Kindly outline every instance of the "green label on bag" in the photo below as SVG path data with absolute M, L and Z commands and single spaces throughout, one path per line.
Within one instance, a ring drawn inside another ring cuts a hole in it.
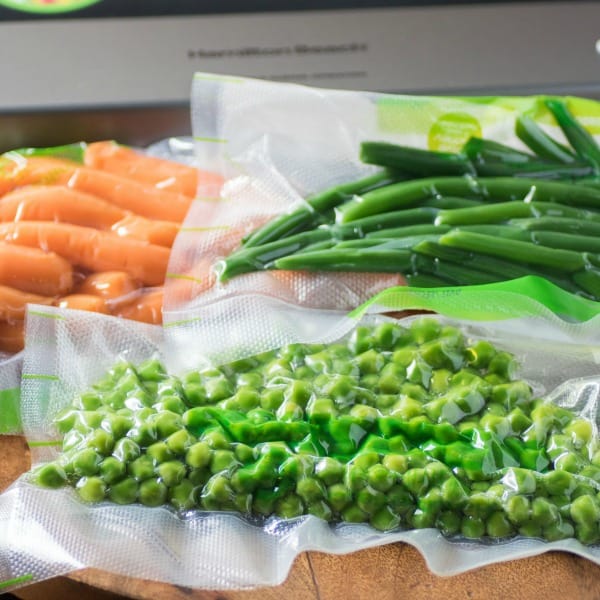
M 432 126 L 428 134 L 428 147 L 432 150 L 446 152 L 458 152 L 471 137 L 482 137 L 482 130 L 481 125 L 475 117 L 467 113 L 461 112 L 451 112 L 443 115 L 438 118 Z
M 0 434 L 18 433 L 21 429 L 20 408 L 20 391 L 19 387 L 0 391 Z
M 456 287 L 424 288 L 398 287 L 390 288 L 378 294 L 350 314 L 351 318 L 358 318 L 371 309 L 400 310 L 431 310 L 450 317 L 473 320 L 500 320 L 526 316 L 537 316 L 548 310 L 564 320 L 575 322 L 584 322 L 600 315 L 600 303 L 579 297 L 565 291 L 544 279 L 536 276 L 529 276 L 509 281 L 480 285 Z

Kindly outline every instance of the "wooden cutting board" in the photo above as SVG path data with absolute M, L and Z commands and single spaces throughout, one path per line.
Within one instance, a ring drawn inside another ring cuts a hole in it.
M 419 600 L 442 598 L 446 600 L 532 599 L 539 598 L 546 600 L 561 599 L 600 600 L 600 567 L 582 558 L 562 552 L 549 553 L 532 558 L 496 564 L 457 576 L 442 578 L 431 574 L 420 554 L 409 545 L 397 543 L 342 556 L 311 552 L 301 554 L 295 562 L 287 580 L 280 586 L 248 591 L 205 591 L 124 577 L 94 569 L 87 569 L 15 590 L 12 594 L 25 600 L 59 599 L 114 600 L 120 598 L 133 598 L 147 600 L 314 600 L 361 599 L 394 600 L 400 598 Z M 0 436 L 0 491 L 29 468 L 29 451 L 23 437 Z

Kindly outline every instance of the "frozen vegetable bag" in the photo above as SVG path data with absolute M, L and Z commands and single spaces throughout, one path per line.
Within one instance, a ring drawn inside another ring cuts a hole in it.
M 433 572 L 449 575 L 490 563 L 562 548 L 600 563 L 598 488 L 598 305 L 569 295 L 540 280 L 528 279 L 511 284 L 435 290 L 393 288 L 352 314 L 290 306 L 274 298 L 243 298 L 246 309 L 235 312 L 227 302 L 212 303 L 187 320 L 162 328 L 82 312 L 37 306 L 29 317 L 23 379 L 23 424 L 32 449 L 34 469 L 0 496 L 0 578 L 4 589 L 90 566 L 125 575 L 195 587 L 231 589 L 281 583 L 298 553 L 308 549 L 342 553 L 401 540 L 419 548 Z M 378 313 L 406 309 L 435 310 L 440 316 L 396 321 Z M 268 313 L 272 335 L 256 339 L 252 308 Z M 227 342 L 216 347 L 204 342 L 211 330 L 226 332 Z
M 206 191 L 192 207 L 174 249 L 165 297 L 167 310 L 184 310 L 173 319 L 185 318 L 185 309 L 248 293 L 268 295 L 303 306 L 350 310 L 383 288 L 403 282 L 422 287 L 484 283 L 534 274 L 547 278 L 564 289 L 598 300 L 600 295 L 599 251 L 600 192 L 598 185 L 600 150 L 597 144 L 599 104 L 591 100 L 552 97 L 434 98 L 331 90 L 198 73 L 194 81 L 192 99 L 194 137 L 199 164 L 223 175 L 227 181 L 218 196 Z

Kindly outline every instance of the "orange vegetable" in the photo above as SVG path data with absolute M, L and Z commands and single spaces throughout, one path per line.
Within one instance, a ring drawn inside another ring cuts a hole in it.
M 179 224 L 169 221 L 154 220 L 130 214 L 114 224 L 110 229 L 115 233 L 120 236 L 133 238 L 146 241 L 150 243 L 170 248 L 173 244 L 176 236 L 179 230 Z
M 148 290 L 133 300 L 115 309 L 112 314 L 116 316 L 151 324 L 162 324 L 162 318 L 163 294 L 163 288 L 153 290 Z
M 21 351 L 24 346 L 24 321 L 18 321 L 10 322 L 6 321 L 0 321 L 0 352 L 13 353 Z
M 68 187 L 99 197 L 125 210 L 150 218 L 177 222 L 182 223 L 193 200 L 182 194 L 167 191 L 110 173 L 85 167 L 81 167 L 75 170 L 68 183 Z
M 48 252 L 44 249 L 23 247 L 6 243 L 0 243 L 0 285 L 9 286 L 25 292 L 47 296 L 62 295 L 70 292 L 73 286 L 73 271 L 70 263 L 62 257 L 52 252 Z
M 46 157 L 24 157 L 15 153 L 8 153 L 0 157 L 0 196 L 10 191 L 22 186 L 34 184 L 65 184 L 69 179 L 77 167 L 76 163 L 62 159 Z
M 20 188 L 0 198 L 0 221 L 16 221 L 20 220 L 41 221 L 53 221 L 103 229 L 109 229 L 112 225 L 125 217 L 126 212 L 105 201 L 88 194 L 64 186 L 52 185 L 37 185 Z
M 40 304 L 51 304 L 54 298 L 23 292 L 11 287 L 0 285 L 0 320 L 4 321 L 23 320 L 25 316 L 25 311 L 27 303 Z
M 169 255 L 169 248 L 146 243 L 142 241 L 122 238 L 110 232 L 104 232 L 89 228 L 66 224 L 48 222 L 20 221 L 15 223 L 0 223 L 0 239 L 13 244 L 38 248 L 54 252 L 75 265 L 94 271 L 103 271 L 118 270 L 126 272 L 146 285 L 153 286 L 162 284 L 165 277 Z
M 223 178 L 216 174 L 204 171 L 173 161 L 145 155 L 111 141 L 103 141 L 87 144 L 84 155 L 84 161 L 87 166 L 103 170 L 149 184 L 164 190 L 181 193 L 191 198 L 195 198 L 199 182 L 220 186 L 223 182 Z
M 93 295 L 77 293 L 62 297 L 57 301 L 56 306 L 63 308 L 67 308 L 79 310 L 83 310 L 107 314 L 108 310 L 105 302 L 101 297 Z
M 95 273 L 86 277 L 76 291 L 80 294 L 91 295 L 103 298 L 105 300 L 113 300 L 124 297 L 138 290 L 140 285 L 127 273 L 122 271 L 106 271 L 108 272 Z

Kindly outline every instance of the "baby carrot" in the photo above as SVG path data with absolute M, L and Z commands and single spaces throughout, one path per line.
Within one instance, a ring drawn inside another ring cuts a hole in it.
M 86 193 L 63 186 L 55 185 L 33 185 L 17 189 L 0 198 L 0 221 L 15 221 L 19 220 L 40 221 L 53 221 L 103 229 L 108 229 L 116 222 L 125 217 L 126 212 L 110 203 Z
M 0 242 L 0 285 L 9 286 L 25 292 L 46 296 L 63 295 L 70 292 L 73 285 L 73 271 L 70 263 L 62 257 L 52 252 L 48 252 L 38 247 L 26 247 Z
M 23 320 L 25 316 L 25 311 L 27 303 L 40 304 L 52 304 L 53 298 L 25 292 L 11 287 L 0 285 L 0 320 L 4 321 Z
M 12 190 L 26 185 L 37 184 L 62 184 L 66 183 L 77 167 L 76 163 L 62 159 L 47 157 L 25 157 L 16 153 L 8 153 L 0 157 L 0 196 Z
M 88 193 L 103 199 L 123 209 L 146 217 L 177 222 L 182 222 L 190 206 L 192 199 L 182 194 L 163 190 L 137 181 L 88 167 L 77 168 L 69 180 L 68 186 L 76 190 Z
M 151 324 L 162 324 L 162 318 L 163 294 L 163 288 L 150 290 L 124 305 L 121 305 L 111 313 L 116 316 Z
M 129 214 L 125 216 L 120 220 L 112 225 L 111 230 L 118 235 L 124 237 L 128 237 L 149 242 L 149 243 L 170 248 L 173 244 L 176 236 L 179 230 L 179 226 L 176 222 L 169 221 L 150 219 L 136 215 Z
M 95 273 L 88 276 L 84 279 L 77 289 L 78 294 L 97 296 L 105 300 L 113 300 L 124 297 L 139 289 L 139 285 L 128 273 L 121 271 L 106 271 L 108 272 Z
M 57 307 L 88 311 L 107 314 L 108 310 L 105 302 L 100 296 L 76 293 L 59 298 L 56 303 Z
M 88 144 L 84 153 L 84 161 L 87 166 L 130 178 L 168 191 L 181 193 L 191 198 L 195 198 L 199 182 L 210 184 L 221 185 L 224 181 L 219 175 L 204 171 L 173 161 L 145 155 L 111 141 L 103 141 Z
M 13 353 L 21 351 L 24 346 L 24 323 L 21 319 L 16 321 L 0 321 L 0 352 Z
M 20 221 L 15 223 L 0 223 L 0 239 L 13 244 L 38 248 L 54 252 L 75 265 L 94 271 L 103 271 L 118 270 L 126 272 L 146 285 L 153 286 L 163 284 L 169 257 L 169 249 L 137 240 L 122 238 L 110 232 L 104 232 L 89 228 L 66 224 L 47 222 Z

